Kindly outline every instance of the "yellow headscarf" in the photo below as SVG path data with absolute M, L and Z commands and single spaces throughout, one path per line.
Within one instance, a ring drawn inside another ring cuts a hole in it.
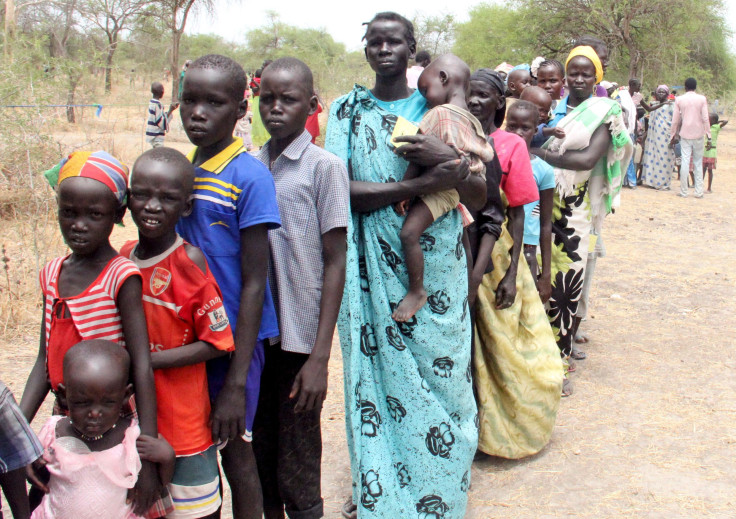
M 572 58 L 579 56 L 587 57 L 594 65 L 596 74 L 596 83 L 600 83 L 603 79 L 603 68 L 600 59 L 594 49 L 589 46 L 579 46 L 572 49 L 565 62 L 565 69 Z

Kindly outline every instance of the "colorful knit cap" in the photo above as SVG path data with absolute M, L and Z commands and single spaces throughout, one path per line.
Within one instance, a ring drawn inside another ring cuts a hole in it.
M 565 69 L 567 69 L 568 64 L 574 57 L 581 56 L 588 58 L 593 64 L 595 68 L 596 78 L 596 83 L 600 83 L 603 79 L 603 68 L 600 59 L 594 49 L 589 46 L 579 46 L 572 49 L 565 62 Z
M 102 183 L 110 189 L 120 205 L 123 205 L 125 199 L 128 181 L 128 168 L 111 155 L 103 151 L 89 152 L 80 151 L 72 153 L 55 167 L 44 173 L 46 177 L 52 185 L 58 185 L 65 180 L 72 177 L 82 177 L 94 179 Z M 58 176 L 56 183 L 52 182 L 57 174 Z

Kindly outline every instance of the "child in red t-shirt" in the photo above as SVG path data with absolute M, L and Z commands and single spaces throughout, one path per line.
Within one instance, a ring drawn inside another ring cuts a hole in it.
M 158 403 L 158 430 L 173 447 L 177 456 L 174 478 L 169 486 L 176 510 L 167 517 L 209 517 L 217 515 L 221 504 L 217 455 L 209 425 L 210 408 L 205 361 L 234 350 L 233 336 L 223 304 L 220 289 L 209 271 L 205 257 L 199 249 L 185 242 L 174 230 L 178 220 L 192 211 L 192 191 L 194 179 L 194 167 L 183 154 L 171 148 L 162 147 L 151 150 L 140 156 L 134 165 L 130 188 L 129 208 L 139 231 L 139 241 L 130 241 L 122 247 L 121 254 L 136 263 L 143 275 L 143 305 L 146 316 Z

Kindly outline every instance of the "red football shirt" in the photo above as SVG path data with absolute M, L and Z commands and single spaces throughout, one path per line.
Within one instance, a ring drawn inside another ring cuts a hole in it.
M 226 351 L 234 351 L 233 338 L 219 288 L 209 271 L 204 272 L 188 257 L 183 239 L 178 238 L 170 249 L 158 256 L 145 260 L 138 259 L 134 253 L 136 241 L 127 242 L 120 251 L 121 255 L 134 261 L 141 271 L 143 278 L 143 304 L 147 323 L 151 352 L 167 350 L 203 340 L 218 349 Z M 177 456 L 188 455 L 204 451 L 213 444 L 209 427 L 210 405 L 205 362 L 181 367 L 154 370 L 157 399 L 158 430 L 173 447 Z

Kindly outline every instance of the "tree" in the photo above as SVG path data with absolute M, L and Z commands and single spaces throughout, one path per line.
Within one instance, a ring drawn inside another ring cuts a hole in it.
M 493 67 L 504 61 L 516 64 L 528 62 L 534 57 L 537 46 L 535 33 L 527 29 L 530 16 L 527 11 L 515 5 L 497 5 L 481 4 L 471 9 L 468 22 L 456 24 L 454 53 L 466 61 L 472 70 L 479 67 Z
M 621 51 L 628 59 L 628 77 L 639 77 L 646 57 L 658 57 L 678 47 L 687 47 L 691 39 L 701 31 L 713 31 L 707 24 L 722 7 L 722 0 L 523 0 L 520 4 L 531 12 L 544 12 L 546 16 L 537 18 L 533 33 L 543 47 L 557 53 L 570 46 L 571 40 L 585 33 L 592 34 L 604 40 L 612 51 Z
M 172 80 L 172 102 L 178 101 L 179 83 L 179 55 L 181 39 L 185 29 L 188 18 L 193 9 L 196 5 L 210 11 L 213 9 L 213 0 L 154 0 L 156 1 L 149 5 L 149 14 L 153 16 L 157 16 L 161 18 L 169 29 L 171 36 L 171 50 L 169 58 L 169 63 Z
M 121 34 L 126 29 L 133 18 L 141 13 L 147 4 L 146 0 L 84 0 L 80 7 L 82 15 L 103 31 L 107 39 L 107 44 L 105 66 L 105 92 L 110 93 L 112 85 L 112 67 L 114 55 L 118 47 Z
M 419 15 L 414 18 L 413 22 L 415 29 L 415 35 L 417 43 L 417 50 L 425 50 L 429 52 L 433 58 L 439 55 L 450 52 L 454 42 L 455 30 L 455 25 L 454 16 L 450 14 L 435 16 L 425 16 Z

